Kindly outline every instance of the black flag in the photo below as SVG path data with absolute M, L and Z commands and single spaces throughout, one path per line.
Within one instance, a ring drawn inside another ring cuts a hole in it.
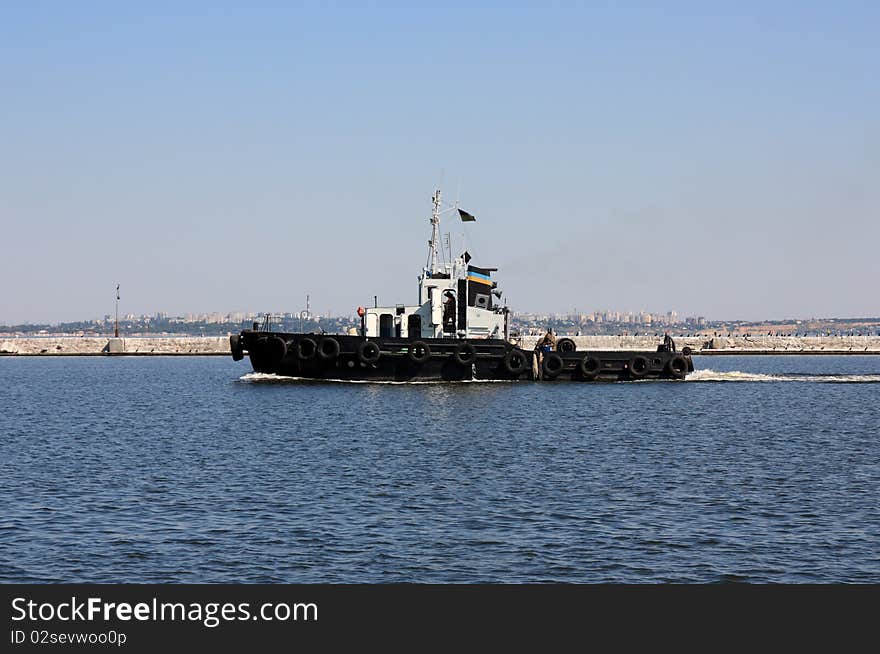
M 462 222 L 473 222 L 477 219 L 471 214 L 462 210 L 463 209 L 458 209 L 460 216 Z

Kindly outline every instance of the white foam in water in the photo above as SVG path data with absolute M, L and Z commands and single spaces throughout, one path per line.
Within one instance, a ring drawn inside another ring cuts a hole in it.
M 699 369 L 688 375 L 686 380 L 690 382 L 790 382 L 813 383 L 880 383 L 880 375 L 854 375 L 850 374 L 830 375 L 802 374 L 767 374 L 736 371 L 717 371 L 710 369 Z M 406 385 L 421 384 L 512 383 L 508 380 L 464 380 L 453 382 L 437 380 L 423 381 L 392 381 L 321 379 L 287 376 L 265 373 L 252 372 L 241 376 L 239 380 L 249 382 L 297 382 L 312 383 L 319 382 L 338 383 Z M 653 380 L 645 380 L 640 383 L 649 383 Z
M 717 371 L 710 369 L 698 369 L 686 377 L 687 381 L 706 382 L 784 382 L 841 383 L 880 383 L 880 375 L 855 375 L 849 374 L 829 375 L 807 374 L 773 374 L 751 373 L 736 371 Z
M 514 383 L 509 380 L 464 380 L 451 382 L 440 380 L 414 381 L 396 381 L 362 380 L 322 379 L 278 375 L 269 373 L 264 373 L 252 372 L 241 376 L 239 380 L 250 382 L 298 382 L 313 383 L 318 382 L 364 384 L 378 384 L 401 385 L 426 384 L 447 384 L 451 383 L 460 384 L 483 383 Z

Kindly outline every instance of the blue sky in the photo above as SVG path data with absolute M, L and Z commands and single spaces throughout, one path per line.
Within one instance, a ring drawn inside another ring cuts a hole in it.
M 878 245 L 880 241 L 880 44 L 880 3 L 448 3 L 431 7 L 405 3 L 18 3 L 0 6 L 0 271 L 7 282 L 0 304 L 0 322 L 73 320 L 111 313 L 115 283 L 123 284 L 123 312 L 299 311 L 308 292 L 315 310 L 347 313 L 376 296 L 388 303 L 416 301 L 416 276 L 425 259 L 431 193 L 437 184 L 479 219 L 467 232 L 477 264 L 500 267 L 500 283 L 514 310 L 675 310 L 719 319 L 880 315 Z

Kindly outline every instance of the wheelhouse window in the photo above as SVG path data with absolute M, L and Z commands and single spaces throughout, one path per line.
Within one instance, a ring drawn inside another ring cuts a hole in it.
M 407 336 L 410 338 L 417 337 L 415 338 L 421 337 L 421 331 L 422 327 L 421 320 L 421 316 L 416 314 L 410 314 L 407 319 Z
M 384 314 L 380 314 L 379 325 L 379 336 L 383 338 L 391 338 L 394 334 L 394 318 L 392 314 L 382 313 Z

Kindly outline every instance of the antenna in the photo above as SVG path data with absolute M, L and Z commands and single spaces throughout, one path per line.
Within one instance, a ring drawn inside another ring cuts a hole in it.
M 439 221 L 441 202 L 441 190 L 438 188 L 432 198 L 433 208 L 430 222 L 432 226 L 432 234 L 429 243 L 429 247 L 428 260 L 426 266 L 432 274 L 437 272 L 437 255 L 440 244 Z

